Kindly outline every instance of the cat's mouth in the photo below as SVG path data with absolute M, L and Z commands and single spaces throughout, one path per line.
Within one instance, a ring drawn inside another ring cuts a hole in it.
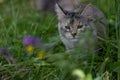
M 75 36 L 77 37 L 66 37 L 66 39 L 70 41 L 75 42 L 79 40 L 79 37 Z
M 75 42 L 76 42 L 80 39 L 76 38 L 72 38 L 72 39 L 69 40 Z

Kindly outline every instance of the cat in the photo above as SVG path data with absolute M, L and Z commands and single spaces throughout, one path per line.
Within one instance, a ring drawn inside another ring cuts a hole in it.
M 80 3 L 76 0 L 70 0 L 73 2 L 65 3 L 66 0 L 63 0 L 61 1 L 57 3 L 56 2 L 55 9 L 58 19 L 58 30 L 62 41 L 65 46 L 67 51 L 69 52 L 74 51 L 79 43 L 83 41 L 83 44 L 80 45 L 84 48 L 82 49 L 89 50 L 87 49 L 91 48 L 91 40 L 93 41 L 94 49 L 97 49 L 98 48 L 97 43 L 99 39 L 98 38 L 98 37 L 103 38 L 107 37 L 106 36 L 106 23 L 107 21 L 103 13 L 96 7 L 90 3 L 86 4 L 82 3 Z M 90 33 L 87 35 L 85 34 Z M 78 4 L 75 4 L 76 3 Z

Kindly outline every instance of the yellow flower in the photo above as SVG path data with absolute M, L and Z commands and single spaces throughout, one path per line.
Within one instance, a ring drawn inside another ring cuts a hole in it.
M 34 49 L 34 47 L 30 45 L 26 47 L 27 52 L 32 53 Z
M 37 55 L 36 57 L 42 59 L 45 57 L 45 51 L 40 51 Z

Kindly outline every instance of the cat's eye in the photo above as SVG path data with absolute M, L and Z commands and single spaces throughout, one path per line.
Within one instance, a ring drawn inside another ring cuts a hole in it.
M 70 26 L 65 26 L 66 29 L 70 29 Z
M 83 25 L 78 25 L 77 28 L 79 29 L 83 27 Z

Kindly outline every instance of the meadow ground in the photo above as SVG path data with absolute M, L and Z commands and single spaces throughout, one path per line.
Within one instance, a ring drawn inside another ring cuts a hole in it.
M 80 54 L 81 56 L 80 58 L 76 57 L 78 54 L 74 53 L 69 54 L 65 52 L 65 50 L 64 46 L 61 41 L 58 33 L 57 24 L 57 19 L 55 14 L 51 13 L 47 13 L 47 14 L 41 11 L 38 11 L 34 9 L 30 6 L 31 2 L 27 0 L 0 0 L 0 80 L 76 80 L 73 78 L 76 78 L 76 76 L 81 78 L 80 80 L 120 80 L 120 48 L 120 1 L 118 0 L 85 0 L 86 4 L 88 1 L 92 3 L 102 10 L 106 17 L 108 21 L 107 32 L 107 39 L 102 41 L 107 45 L 105 46 L 101 46 L 103 47 L 103 51 L 101 55 L 97 56 L 93 54 Z M 107 78 L 109 77 L 110 79 Z

